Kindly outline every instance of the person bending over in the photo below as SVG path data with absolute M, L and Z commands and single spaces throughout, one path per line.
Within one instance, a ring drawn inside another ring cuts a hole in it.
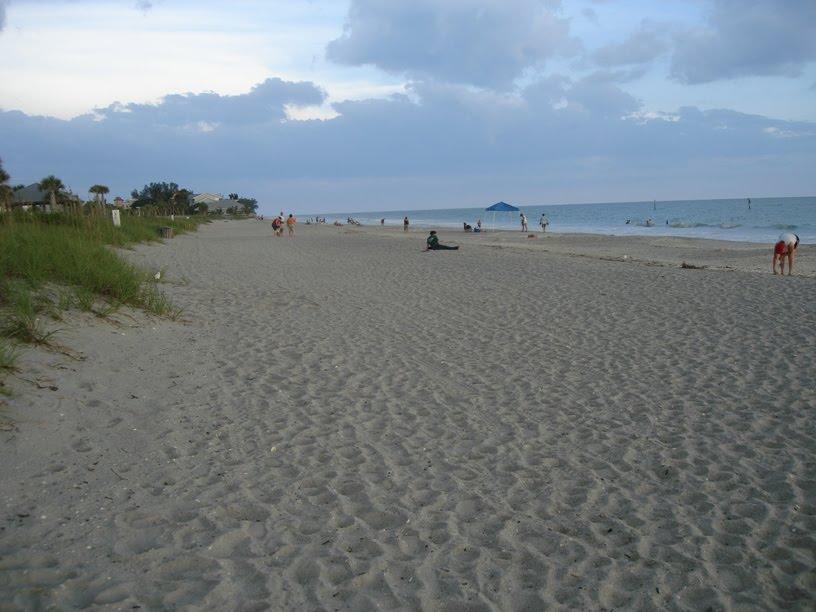
M 799 237 L 791 232 L 782 233 L 775 244 L 772 262 L 772 269 L 774 274 L 777 274 L 777 264 L 779 264 L 780 272 L 784 276 L 785 260 L 787 256 L 788 266 L 788 275 L 791 275 L 795 256 L 795 252 L 799 243 Z
M 440 243 L 436 231 L 432 230 L 426 241 L 428 250 L 458 250 L 460 246 L 452 246 L 444 245 Z

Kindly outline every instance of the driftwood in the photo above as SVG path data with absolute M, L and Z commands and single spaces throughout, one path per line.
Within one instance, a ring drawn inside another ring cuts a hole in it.
M 704 269 L 708 267 L 706 266 L 699 266 L 691 264 L 689 264 L 684 261 L 683 260 L 680 267 L 684 269 Z

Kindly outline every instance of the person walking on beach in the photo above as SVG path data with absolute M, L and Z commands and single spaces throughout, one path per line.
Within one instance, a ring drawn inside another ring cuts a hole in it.
M 280 237 L 282 234 L 282 220 L 280 216 L 274 218 L 271 224 L 272 226 L 273 232 L 276 237 Z
M 522 232 L 527 232 L 528 230 L 528 223 L 526 215 L 522 212 L 520 215 L 522 230 Z
M 788 232 L 780 235 L 778 241 L 775 243 L 772 261 L 772 266 L 773 274 L 777 274 L 777 264 L 779 264 L 781 275 L 784 275 L 785 259 L 787 256 L 788 264 L 788 275 L 792 275 L 792 270 L 795 257 L 795 252 L 799 243 L 799 239 L 798 235 Z
M 405 232 L 409 231 L 408 230 L 409 224 L 409 220 L 407 216 L 405 216 L 403 222 L 403 227 Z
M 426 240 L 427 246 L 427 250 L 458 250 L 460 246 L 450 246 L 441 244 L 440 245 L 436 230 L 431 230 L 430 234 Z
M 286 221 L 288 232 L 289 237 L 293 237 L 295 232 L 296 219 L 294 218 L 293 214 L 289 214 L 289 215 Z
M 546 215 L 547 214 L 542 213 L 540 220 L 540 225 L 542 232 L 546 232 L 547 226 L 549 225 L 549 221 Z

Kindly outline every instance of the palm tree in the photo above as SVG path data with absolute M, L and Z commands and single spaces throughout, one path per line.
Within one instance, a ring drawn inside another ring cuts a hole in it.
M 96 184 L 89 188 L 89 192 L 95 194 L 95 200 L 96 204 L 100 206 L 100 208 L 104 208 L 105 202 L 105 194 L 109 193 L 109 188 L 104 185 Z
M 0 184 L 0 211 L 4 212 L 10 209 L 14 191 L 9 185 L 4 184 Z
M 184 214 L 188 212 L 190 197 L 190 191 L 186 189 L 181 189 L 173 194 L 172 201 L 174 205 L 172 211 L 174 213 Z
M 2 168 L 2 159 L 0 159 L 0 210 L 4 211 L 9 208 L 11 199 L 13 195 L 13 190 L 7 183 L 11 176 Z
M 60 179 L 53 175 L 49 175 L 40 181 L 39 186 L 40 190 L 49 194 L 52 211 L 56 208 L 57 200 L 57 194 L 65 188 L 64 184 Z

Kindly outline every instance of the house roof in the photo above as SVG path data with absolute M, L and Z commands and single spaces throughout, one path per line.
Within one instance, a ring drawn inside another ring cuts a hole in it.
M 193 195 L 193 200 L 197 203 L 212 203 L 217 202 L 223 198 L 220 194 L 206 193 L 202 193 Z
M 208 205 L 210 209 L 222 209 L 224 210 L 241 205 L 235 200 L 222 198 Z
M 15 204 L 38 203 L 36 204 L 43 203 L 48 201 L 48 194 L 40 189 L 39 184 L 35 183 L 13 192 L 13 201 Z

